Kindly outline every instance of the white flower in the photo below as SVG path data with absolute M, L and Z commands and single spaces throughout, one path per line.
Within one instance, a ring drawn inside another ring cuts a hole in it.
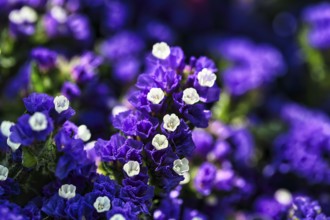
M 0 126 L 1 133 L 6 137 L 9 137 L 10 133 L 10 129 L 14 124 L 13 122 L 7 121 L 3 121 Z
M 155 149 L 159 150 L 166 149 L 168 146 L 168 141 L 165 135 L 160 134 L 156 134 L 152 140 L 152 144 L 155 148 Z
M 185 158 L 181 159 L 176 159 L 173 163 L 173 170 L 179 175 L 184 175 L 184 173 L 189 171 L 189 161 Z
M 76 193 L 76 186 L 75 186 L 71 184 L 66 184 L 62 185 L 58 192 L 59 196 L 65 199 L 70 199 L 74 197 L 75 197 Z
M 107 196 L 103 196 L 102 198 L 101 196 L 97 198 L 93 205 L 97 212 L 100 213 L 105 212 L 109 210 L 110 210 L 111 205 L 110 200 Z
M 16 151 L 20 146 L 22 144 L 18 143 L 12 142 L 8 136 L 7 141 L 7 145 L 13 150 L 11 151 Z
M 118 213 L 118 214 L 113 215 L 109 220 L 126 220 L 126 219 L 123 215 Z
M 66 11 L 62 8 L 58 6 L 55 6 L 51 8 L 50 13 L 53 18 L 58 22 L 63 24 L 64 23 L 67 21 L 67 15 Z
M 201 86 L 206 87 L 212 87 L 214 84 L 217 77 L 216 76 L 213 72 L 206 68 L 203 68 L 202 71 L 199 72 L 197 76 L 198 81 Z
M 166 114 L 163 118 L 163 124 L 164 122 L 163 126 L 166 130 L 174 132 L 180 124 L 180 119 L 174 114 L 168 115 L 170 114 Z
M 138 162 L 136 161 L 128 161 L 125 165 L 124 163 L 123 169 L 129 177 L 132 177 L 138 175 L 140 172 L 140 166 Z
M 55 107 L 56 112 L 60 114 L 62 112 L 68 109 L 70 104 L 70 102 L 65 96 L 61 95 L 55 97 L 53 102 Z
M 189 172 L 184 172 L 183 174 L 184 180 L 180 181 L 180 185 L 183 185 L 189 183 L 191 178 Z
M 277 201 L 278 202 L 283 205 L 290 205 L 292 202 L 292 195 L 288 190 L 284 189 L 280 189 L 275 192 L 274 196 Z
M 170 48 L 168 44 L 164 42 L 159 42 L 161 43 L 157 43 L 153 45 L 152 51 L 152 55 L 159 59 L 165 60 L 163 59 L 165 59 L 169 56 L 171 52 Z
M 147 95 L 147 100 L 154 104 L 158 104 L 163 100 L 165 95 L 162 89 L 158 88 L 151 88 Z
M 25 6 L 20 9 L 11 11 L 9 15 L 9 20 L 13 23 L 18 24 L 22 24 L 23 22 L 27 22 L 32 23 L 36 22 L 38 18 L 38 16 L 36 12 L 33 8 L 26 6 Z
M 32 130 L 37 131 L 42 131 L 46 129 L 48 124 L 46 116 L 42 113 L 40 112 L 36 112 L 31 116 L 30 117 L 28 122 Z
M 77 137 L 84 141 L 84 142 L 88 141 L 91 137 L 91 135 L 90 131 L 87 127 L 86 125 L 80 125 L 78 128 Z
M 0 165 L 0 181 L 5 181 L 7 179 L 9 170 L 8 169 L 7 167 Z
M 195 104 L 195 103 L 199 102 L 200 98 L 196 90 L 197 89 L 192 88 L 188 88 L 184 90 L 183 93 L 182 99 L 186 104 L 191 105 Z

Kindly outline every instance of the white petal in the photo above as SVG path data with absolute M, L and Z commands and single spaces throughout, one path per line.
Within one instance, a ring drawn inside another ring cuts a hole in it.
M 169 56 L 171 52 L 170 48 L 167 43 L 163 42 L 159 42 L 161 43 L 157 43 L 153 45 L 152 53 L 156 58 L 164 60 L 165 59 Z
M 152 144 L 155 148 L 155 149 L 159 150 L 166 149 L 168 146 L 168 141 L 165 135 L 160 134 L 156 134 L 152 140 Z
M 8 169 L 7 167 L 0 165 L 0 181 L 5 181 L 7 179 L 9 170 Z
M 123 167 L 123 169 L 129 177 L 132 177 L 138 175 L 140 172 L 140 166 L 138 162 L 136 161 L 128 161 Z
M 162 89 L 158 88 L 151 88 L 147 95 L 147 100 L 154 104 L 158 104 L 163 100 L 165 95 Z
M 87 141 L 91 138 L 91 134 L 89 129 L 88 129 L 86 125 L 80 125 L 78 128 L 77 137 L 86 142 Z
M 42 131 L 46 129 L 48 124 L 47 118 L 46 117 L 43 113 L 39 112 L 35 112 L 31 117 L 30 115 L 29 122 L 28 120 L 30 126 L 32 130 L 37 131 Z
M 204 87 L 212 87 L 214 84 L 217 77 L 216 76 L 213 72 L 206 68 L 203 69 L 198 73 L 197 78 L 200 85 Z
M 70 102 L 65 96 L 61 95 L 55 97 L 53 102 L 55 107 L 56 112 L 60 113 L 59 114 L 64 111 L 68 109 L 69 108 Z
M 184 90 L 183 93 L 182 99 L 186 104 L 191 105 L 195 104 L 195 103 L 199 102 L 200 98 L 196 90 L 197 89 L 192 88 L 188 88 Z
M 13 122 L 7 121 L 3 121 L 0 126 L 1 133 L 6 137 L 8 137 L 10 134 L 10 129 L 14 124 Z
M 175 131 L 180 124 L 180 119 L 175 114 L 171 114 L 171 115 L 168 114 L 163 117 L 163 127 L 167 130 L 172 132 Z

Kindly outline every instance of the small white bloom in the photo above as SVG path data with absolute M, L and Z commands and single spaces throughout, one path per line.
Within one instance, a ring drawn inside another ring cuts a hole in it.
M 123 215 L 118 213 L 118 214 L 113 215 L 109 220 L 126 220 L 126 219 Z
M 6 137 L 9 137 L 10 133 L 10 129 L 14 124 L 13 122 L 7 121 L 3 121 L 0 126 L 1 133 Z
M 161 43 L 157 43 L 153 45 L 152 54 L 154 56 L 159 59 L 165 60 L 163 59 L 165 59 L 169 56 L 171 52 L 170 48 L 168 44 L 164 42 L 159 42 Z
M 183 173 L 184 180 L 180 181 L 180 185 L 183 185 L 189 183 L 191 178 L 189 172 L 184 172 L 186 173 Z
M 206 87 L 212 87 L 214 84 L 217 77 L 216 76 L 213 72 L 206 68 L 203 68 L 202 71 L 199 72 L 197 76 L 198 81 L 201 86 Z
M 9 20 L 13 23 L 18 24 L 22 24 L 23 22 L 27 22 L 32 23 L 36 22 L 38 18 L 38 16 L 36 12 L 33 8 L 26 6 L 25 6 L 18 10 L 14 10 L 10 12 L 9 16 Z
M 97 212 L 100 213 L 105 212 L 109 210 L 110 210 L 111 205 L 110 200 L 107 196 L 103 196 L 102 198 L 101 196 L 97 198 L 93 205 Z
M 32 130 L 37 131 L 42 131 L 46 129 L 48 124 L 46 116 L 43 113 L 39 112 L 35 112 L 31 117 L 30 115 L 29 122 L 28 120 L 30 126 Z
M 138 162 L 136 161 L 128 161 L 125 165 L 124 163 L 123 169 L 129 177 L 132 177 L 138 175 L 140 172 L 140 166 Z
M 180 120 L 177 115 L 173 114 L 169 115 L 170 114 L 166 114 L 163 118 L 163 124 L 164 122 L 163 126 L 166 130 L 174 132 L 180 124 Z
M 87 141 L 91 138 L 91 134 L 89 129 L 88 129 L 86 125 L 80 125 L 78 128 L 77 137 L 86 142 Z
M 290 205 L 292 202 L 292 195 L 288 190 L 284 189 L 280 189 L 275 192 L 274 196 L 277 201 L 278 202 L 283 205 Z
M 67 21 L 67 14 L 65 10 L 61 7 L 57 6 L 55 6 L 51 8 L 50 13 L 53 18 L 58 22 L 63 24 L 64 23 Z
M 163 100 L 165 95 L 162 89 L 158 88 L 151 88 L 147 95 L 147 100 L 154 104 L 158 104 Z
M 182 99 L 186 104 L 191 105 L 195 104 L 195 103 L 199 102 L 200 98 L 196 90 L 197 89 L 192 88 L 188 88 L 184 90 L 183 93 Z
M 9 15 L 9 19 L 12 23 L 19 24 L 23 23 L 23 19 L 20 14 L 20 10 L 12 10 Z
M 5 181 L 7 179 L 9 170 L 8 169 L 7 167 L 0 165 L 0 181 Z
M 189 171 L 189 161 L 185 158 L 181 159 L 176 159 L 173 163 L 173 170 L 179 175 L 184 175 L 184 173 Z
M 20 146 L 22 144 L 18 143 L 12 142 L 8 136 L 7 141 L 7 145 L 13 150 L 11 151 L 16 151 Z
M 55 97 L 53 102 L 55 107 L 56 112 L 60 114 L 62 112 L 68 109 L 70 104 L 70 102 L 65 96 L 61 95 Z
M 152 144 L 155 148 L 155 149 L 159 150 L 166 149 L 168 146 L 168 141 L 165 135 L 160 134 L 156 134 L 152 140 Z
M 59 196 L 65 199 L 70 199 L 74 197 L 75 197 L 76 193 L 76 186 L 75 186 L 71 184 L 66 184 L 62 185 L 58 192 Z

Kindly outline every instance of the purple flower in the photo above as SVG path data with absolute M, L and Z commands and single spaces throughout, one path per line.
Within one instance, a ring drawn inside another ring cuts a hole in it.
M 141 212 L 145 213 L 149 213 L 149 208 L 151 204 L 151 201 L 154 195 L 154 187 L 149 185 L 148 184 L 148 176 L 146 173 L 147 169 L 142 169 L 140 173 L 132 178 L 127 178 L 122 181 L 123 186 L 120 191 L 120 198 L 127 202 L 132 202 L 136 205 L 139 205 Z
M 310 43 L 312 47 L 314 47 L 318 49 L 325 49 L 329 48 L 330 44 L 329 38 L 330 34 L 330 27 L 329 23 L 330 19 L 329 14 L 330 8 L 330 4 L 327 2 L 323 2 L 315 5 L 310 6 L 305 9 L 303 13 L 303 19 L 310 25 L 310 29 L 308 34 L 309 42 Z
M 276 76 L 277 76 L 285 71 L 285 64 L 281 54 L 274 48 L 268 45 L 256 45 L 249 41 L 249 40 L 237 38 L 223 41 L 220 46 L 219 49 L 220 54 L 233 65 L 224 70 L 223 74 L 223 78 L 225 85 L 233 96 L 242 95 L 249 91 L 260 87 L 274 80 Z
M 127 112 L 118 113 L 113 120 L 113 126 L 123 132 L 127 135 L 134 135 L 139 136 L 144 139 L 149 137 L 153 135 L 154 134 L 159 123 L 157 119 L 149 116 L 138 111 L 125 111 Z
M 213 138 L 211 134 L 204 130 L 200 129 L 197 129 L 192 132 L 192 138 L 196 147 L 195 152 L 194 150 L 194 155 L 201 157 L 206 157 L 209 152 L 213 147 Z
M 174 153 L 170 147 L 167 148 L 162 150 L 157 150 L 150 144 L 149 144 L 145 146 L 148 164 L 150 165 L 149 169 L 153 170 L 152 176 L 154 180 L 158 187 L 160 187 L 165 193 L 168 192 L 177 186 L 184 178 L 176 173 L 173 169 L 173 161 L 180 158 Z
M 313 201 L 308 197 L 307 197 L 300 196 L 295 198 L 291 207 L 289 211 L 288 212 L 288 219 L 302 219 L 306 220 L 310 219 L 321 220 L 326 220 L 330 219 L 330 217 L 326 217 L 322 212 L 322 210 L 320 206 L 317 201 Z
M 263 216 L 268 217 L 272 219 L 277 219 L 279 220 L 284 218 L 285 216 L 285 211 L 288 209 L 277 201 L 273 198 L 265 196 L 261 196 L 263 197 L 258 198 L 256 202 L 255 203 L 255 211 Z
M 59 6 L 54 6 L 47 12 L 43 18 L 43 25 L 48 36 L 48 37 L 53 38 L 67 36 L 69 35 L 69 28 L 67 23 L 68 19 L 68 12 L 63 8 Z
M 35 32 L 35 27 L 38 17 L 38 15 L 36 11 L 32 8 L 27 6 L 23 6 L 22 8 L 13 10 L 10 12 L 9 16 L 10 26 L 9 24 L 10 32 L 13 36 L 17 38 L 21 37 L 25 37 L 33 35 Z
M 122 2 L 115 1 L 111 2 L 106 2 L 103 8 L 102 13 L 103 15 L 101 20 L 103 28 L 108 32 L 111 31 L 117 30 L 123 27 L 127 22 L 128 17 L 129 15 L 128 11 L 128 7 Z
M 19 206 L 14 203 L 10 203 L 9 201 L 5 200 L 0 200 L 0 214 L 1 218 L 11 220 L 22 220 L 26 219 L 26 216 L 23 215 L 22 210 Z
M 215 181 L 217 168 L 212 164 L 207 162 L 206 162 L 202 164 L 197 172 L 196 176 L 194 180 L 194 185 L 197 191 L 203 195 L 205 196 L 210 195 L 212 189 Z
M 19 143 L 25 146 L 28 146 L 34 143 L 34 141 L 45 141 L 50 134 L 53 130 L 54 128 L 53 121 L 48 115 L 46 112 L 35 112 L 33 115 L 25 114 L 20 117 L 15 125 L 11 127 L 10 132 L 11 130 L 10 136 L 10 140 L 15 143 Z
M 82 44 L 84 48 L 88 48 L 91 44 L 94 37 L 90 23 L 87 17 L 83 15 L 79 14 L 73 14 L 68 17 L 67 26 L 68 24 L 69 32 L 70 36 L 75 40 L 80 43 L 80 47 Z
M 70 100 L 72 100 L 80 96 L 81 94 L 81 92 L 79 88 L 76 84 L 69 82 L 65 82 L 62 87 L 61 92 L 62 94 Z
M 91 80 L 97 73 L 97 68 L 101 65 L 102 61 L 102 58 L 97 56 L 91 52 L 85 52 L 80 58 L 79 63 L 72 68 L 72 76 L 76 81 L 81 83 L 85 83 Z
M 296 105 L 288 105 L 283 107 L 282 114 L 284 119 L 289 122 L 289 130 L 285 133 L 281 135 L 275 140 L 274 147 L 275 156 L 274 160 L 274 164 L 278 169 L 282 173 L 292 172 L 304 178 L 311 183 L 319 183 L 330 184 L 330 178 L 329 165 L 325 157 L 328 153 L 330 148 L 330 136 L 328 131 L 330 128 L 330 119 L 321 112 L 314 111 L 303 108 Z
M 40 69 L 44 70 L 48 70 L 55 67 L 57 58 L 57 53 L 53 51 L 46 48 L 40 47 L 39 47 L 32 50 L 31 55 L 32 59 L 37 63 Z
M 127 201 L 129 202 L 124 202 L 123 200 L 115 198 L 112 202 L 112 208 L 107 213 L 107 219 L 111 219 L 112 217 L 116 219 L 116 217 L 120 219 L 121 218 L 127 219 L 131 219 L 133 220 L 138 219 L 137 214 L 138 213 L 139 213 L 137 206 L 132 203 L 133 202 Z
M 45 112 L 52 118 L 56 125 L 57 124 L 62 124 L 67 120 L 72 117 L 75 113 L 75 112 L 69 105 L 69 101 L 65 98 L 67 97 L 59 96 L 54 98 L 46 94 L 40 93 L 32 93 L 27 97 L 23 99 L 24 104 L 27 110 L 30 114 L 32 114 L 36 112 Z
M 122 83 L 128 83 L 133 81 L 138 74 L 140 69 L 141 64 L 139 60 L 137 58 L 133 57 L 127 57 L 120 59 L 114 63 L 113 76 L 116 80 L 118 80 Z
M 153 219 L 158 220 L 165 220 L 173 218 L 174 219 L 179 219 L 180 215 L 181 208 L 183 201 L 180 199 L 176 197 L 169 196 L 165 198 L 162 198 L 160 203 L 156 210 L 154 211 L 153 215 Z M 169 194 L 171 195 L 173 191 Z
M 31 62 L 27 62 L 29 63 L 26 63 L 20 68 L 18 73 L 9 81 L 7 86 L 5 88 L 5 92 L 6 96 L 10 98 L 14 98 L 23 93 L 27 92 L 30 84 L 31 68 Z
M 145 46 L 141 38 L 134 33 L 128 32 L 124 31 L 126 32 L 120 32 L 117 34 L 106 40 L 101 46 L 101 54 L 106 58 L 113 62 L 129 56 L 137 55 L 141 53 Z M 130 45 L 129 47 L 127 46 Z

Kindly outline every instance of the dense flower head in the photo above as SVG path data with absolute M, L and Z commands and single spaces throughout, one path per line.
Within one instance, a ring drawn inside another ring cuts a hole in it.
M 55 67 L 57 59 L 57 53 L 53 51 L 46 48 L 40 47 L 39 47 L 32 50 L 31 55 L 32 60 L 36 62 L 40 69 L 47 70 L 52 68 Z
M 318 49 L 325 49 L 329 48 L 330 44 L 329 37 L 330 32 L 330 28 L 329 24 L 330 20 L 329 14 L 330 8 L 330 4 L 327 2 L 323 2 L 318 4 L 309 6 L 303 11 L 303 15 L 302 15 L 305 22 L 307 22 L 310 27 L 308 34 L 308 38 L 310 45 Z
M 38 17 L 38 15 L 36 11 L 32 8 L 28 6 L 24 6 L 19 9 L 15 9 L 11 11 L 8 17 L 10 25 L 10 31 L 13 36 L 17 38 L 22 37 L 27 37 L 33 35 L 35 32 L 36 27 L 35 27 Z
M 310 219 L 315 219 L 326 220 L 330 218 L 323 214 L 320 206 L 317 201 L 313 201 L 311 198 L 303 196 L 299 196 L 294 199 L 293 203 L 288 212 L 288 219 L 301 219 L 305 220 Z
M 289 130 L 280 136 L 278 138 L 275 142 L 274 150 L 276 154 L 274 163 L 275 163 L 279 171 L 283 173 L 292 172 L 299 176 L 303 177 L 311 183 L 320 183 L 329 184 L 329 178 L 328 163 L 324 156 L 328 154 L 329 150 L 329 137 L 330 121 L 323 113 L 310 110 L 298 105 L 290 104 L 285 106 L 282 110 L 283 117 L 289 122 Z
M 251 90 L 256 89 L 274 80 L 279 75 L 285 71 L 285 65 L 281 53 L 271 46 L 264 44 L 255 44 L 247 39 L 240 38 L 225 40 L 219 44 L 219 52 L 224 59 L 231 64 L 224 70 L 223 75 L 224 84 L 232 95 L 242 95 Z
M 84 0 L 0 0 L 0 220 L 83 219 L 100 220 L 151 219 L 162 220 L 173 219 L 202 220 L 211 219 L 264 220 L 275 219 L 330 220 L 330 194 L 326 192 L 330 182 L 329 164 L 330 136 L 329 101 L 329 67 L 327 63 L 329 42 L 330 4 L 326 2 L 308 6 L 306 1 L 287 1 L 280 4 L 275 1 L 210 1 L 204 0 L 152 1 Z M 289 99 L 302 104 L 287 104 Z M 311 106 L 318 110 L 310 110 L 302 105 Z M 297 20 L 302 13 L 302 26 Z M 246 36 L 229 36 L 236 33 Z

